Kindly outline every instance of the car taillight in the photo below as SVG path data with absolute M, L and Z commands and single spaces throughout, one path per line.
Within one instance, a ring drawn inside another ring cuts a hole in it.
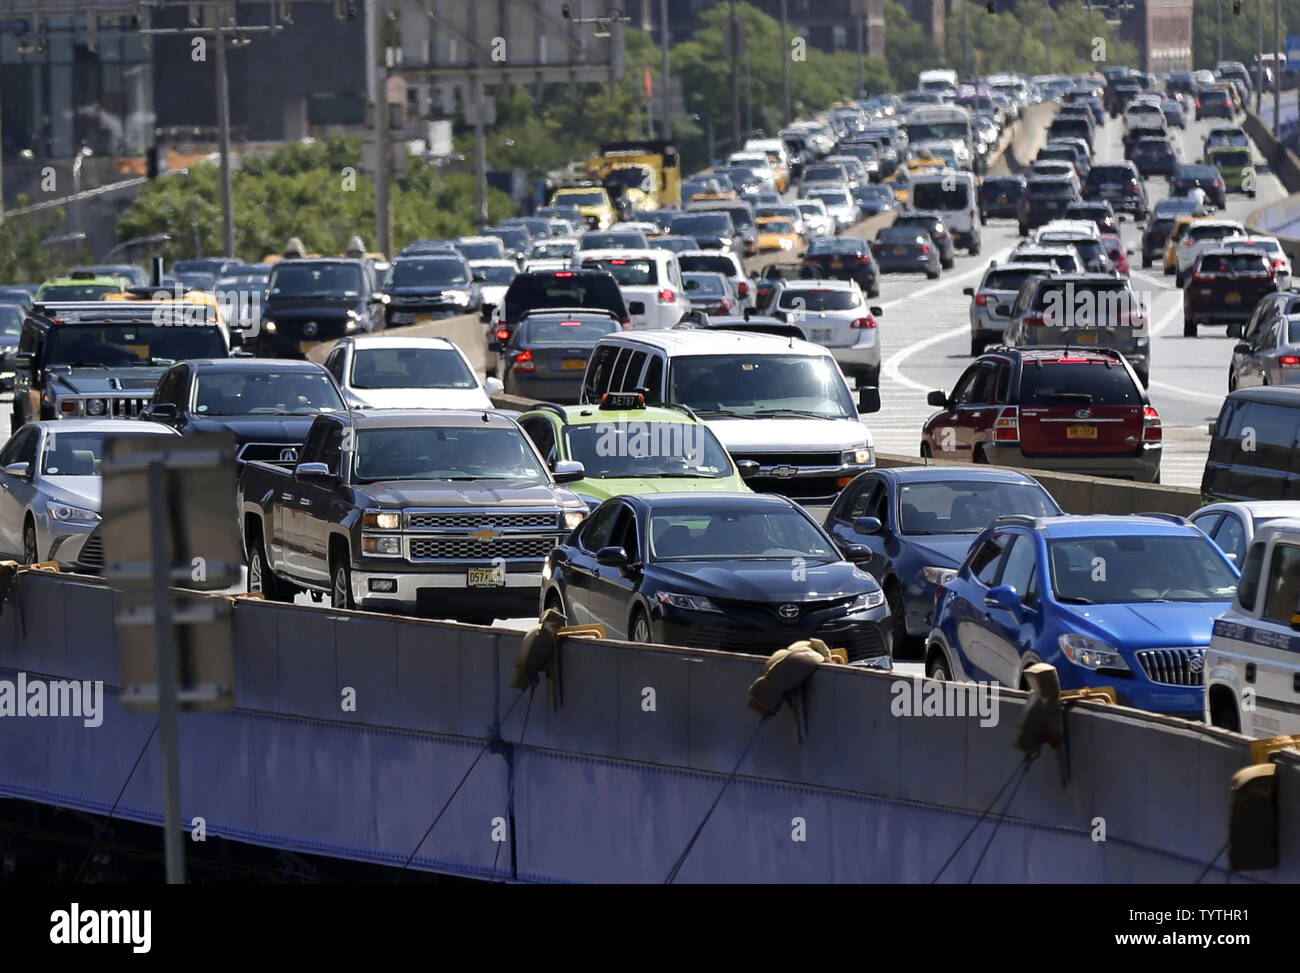
M 1018 442 L 1020 438 L 1018 424 L 1018 406 L 1007 406 L 1002 409 L 995 423 L 994 430 L 994 440 L 998 442 Z
M 519 373 L 525 372 L 530 373 L 535 372 L 532 350 L 530 349 L 524 351 L 515 358 L 512 364 L 512 372 Z
M 728 298 L 724 298 L 720 304 L 721 311 L 728 313 L 732 311 L 734 307 L 733 302 Z
M 1202 103 L 1200 99 L 1197 99 L 1196 104 L 1197 108 L 1202 107 Z
M 975 304 L 982 307 L 989 303 L 989 295 L 982 293 L 978 293 L 975 297 Z
M 1283 368 L 1291 368 L 1300 367 L 1300 357 L 1292 355 L 1280 356 L 1279 363 Z
M 1140 194 L 1140 186 L 1132 185 L 1127 188 L 1127 193 L 1131 195 L 1136 195 Z
M 1213 183 L 1215 188 L 1222 188 L 1224 184 L 1223 184 L 1222 180 L 1216 178 Z
M 749 291 L 749 285 L 743 282 L 738 285 L 738 292 L 740 297 L 744 297 L 748 295 Z
M 506 329 L 499 329 L 496 333 L 496 337 L 498 341 L 505 341 L 509 339 L 510 335 L 510 331 Z
M 621 323 L 624 330 L 628 330 L 631 326 L 631 322 L 630 317 L 626 316 L 621 319 Z
M 1161 420 L 1157 411 L 1152 405 L 1145 405 L 1143 412 L 1143 442 L 1157 442 L 1162 441 L 1162 431 Z
M 920 253 L 924 255 L 930 253 L 930 247 L 927 245 L 922 245 L 920 248 Z
M 1282 259 L 1275 259 L 1273 262 L 1273 267 L 1276 269 L 1281 269 L 1285 267 L 1285 261 Z
M 1028 313 L 1023 318 L 1023 324 L 1026 326 L 1040 326 L 1044 325 L 1044 315 L 1041 313 Z
M 1181 245 L 1185 247 L 1188 247 L 1193 245 L 1195 241 L 1189 236 L 1182 238 Z
M 1203 272 L 1193 272 L 1191 279 L 1194 282 L 1198 282 L 1202 283 L 1212 281 L 1218 276 L 1216 275 L 1201 271 Z
M 868 315 L 864 317 L 856 319 L 851 322 L 851 329 L 873 329 L 877 327 L 877 322 L 873 316 Z

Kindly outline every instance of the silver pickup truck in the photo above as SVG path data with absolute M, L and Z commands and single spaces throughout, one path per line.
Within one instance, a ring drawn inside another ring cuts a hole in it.
M 531 616 L 536 612 L 543 563 L 549 551 L 583 520 L 587 508 L 577 495 L 558 484 L 582 478 L 582 464 L 564 463 L 551 473 L 521 428 L 509 417 L 489 411 L 383 411 L 322 414 L 314 421 L 295 466 L 251 460 L 243 469 L 238 490 L 240 523 L 248 564 L 248 589 L 272 600 L 288 601 L 305 589 L 318 598 L 327 593 L 336 607 L 376 609 L 487 624 L 496 618 Z

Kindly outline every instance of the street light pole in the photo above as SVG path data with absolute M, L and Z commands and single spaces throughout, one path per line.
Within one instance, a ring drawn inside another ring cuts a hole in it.
M 387 0 L 372 0 L 372 9 L 374 18 L 373 29 L 375 46 L 374 77 L 374 96 L 373 115 L 376 165 L 374 174 L 376 211 L 375 218 L 376 250 L 391 256 L 391 200 L 390 179 L 391 171 L 387 87 L 387 38 L 386 34 Z
M 1053 74 L 1053 66 L 1051 40 L 1052 27 L 1051 26 L 1051 13 L 1050 0 L 1044 0 L 1044 21 L 1043 28 L 1046 57 L 1046 74 Z
M 787 0 L 780 0 L 780 9 L 782 44 L 781 58 L 782 62 L 783 118 L 783 126 L 789 126 L 792 120 L 791 111 L 790 78 L 790 42 L 788 26 Z
M 1217 37 L 1216 60 L 1222 63 L 1223 57 L 1223 0 L 1217 0 L 1216 5 Z
M 1262 58 L 1263 50 L 1263 13 L 1262 0 L 1257 0 L 1257 58 L 1255 110 L 1257 115 L 1260 113 L 1262 104 L 1263 74 L 1264 67 Z
M 968 13 L 968 2 L 962 2 L 963 53 L 963 65 L 968 78 L 971 74 L 970 31 Z
M 218 28 L 215 34 L 215 62 L 217 77 L 217 112 L 218 116 L 221 196 L 223 231 L 223 256 L 232 259 L 235 255 L 235 238 L 230 160 L 230 123 L 229 82 L 226 53 L 226 19 L 223 12 L 219 17 Z
M 662 46 L 662 75 L 661 130 L 663 139 L 670 141 L 672 137 L 672 130 L 669 105 L 669 46 L 668 23 L 668 0 L 660 0 L 660 27 Z
M 1276 56 L 1281 47 L 1280 22 L 1280 0 L 1274 0 L 1274 29 L 1273 52 L 1273 83 L 1272 87 L 1273 103 L 1273 132 L 1276 139 L 1280 134 L 1280 104 L 1281 82 L 1283 63 L 1278 60 Z
M 730 68 L 732 92 L 732 140 L 733 150 L 739 148 L 741 124 L 739 74 L 738 65 L 740 40 L 736 6 L 736 0 L 731 0 L 730 9 L 730 26 L 731 48 Z

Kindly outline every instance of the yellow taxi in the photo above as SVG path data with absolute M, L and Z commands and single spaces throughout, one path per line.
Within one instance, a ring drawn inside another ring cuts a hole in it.
M 805 243 L 802 237 L 795 229 L 789 218 L 784 216 L 768 216 L 756 218 L 757 233 L 757 247 L 759 252 L 781 251 L 791 253 L 799 253 L 805 249 Z
M 1166 251 L 1163 260 L 1163 273 L 1168 276 L 1177 274 L 1176 250 L 1187 228 L 1191 223 L 1206 219 L 1207 215 L 1180 214 L 1176 218 L 1167 238 Z

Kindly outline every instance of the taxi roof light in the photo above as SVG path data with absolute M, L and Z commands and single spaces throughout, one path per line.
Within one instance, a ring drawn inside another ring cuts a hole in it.
M 618 410 L 645 409 L 645 396 L 641 393 L 619 393 L 609 392 L 602 395 L 600 405 L 600 410 Z

